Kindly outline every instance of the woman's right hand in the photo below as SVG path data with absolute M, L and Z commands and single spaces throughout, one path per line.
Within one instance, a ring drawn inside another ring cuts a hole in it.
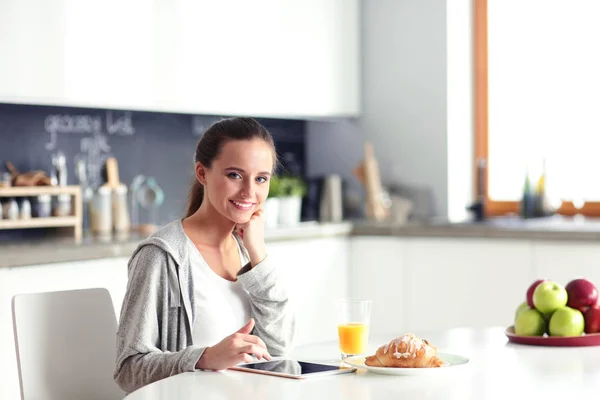
M 196 369 L 223 370 L 244 362 L 248 363 L 253 361 L 251 354 L 254 355 L 260 360 L 264 359 L 271 360 L 271 357 L 267 350 L 265 343 L 257 336 L 250 334 L 254 326 L 254 319 L 251 318 L 248 323 L 236 332 L 227 337 L 217 344 L 206 348 L 203 354 L 196 364 Z

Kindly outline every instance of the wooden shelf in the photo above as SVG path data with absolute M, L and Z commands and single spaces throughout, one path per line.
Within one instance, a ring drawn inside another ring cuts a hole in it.
M 54 196 L 65 195 L 70 195 L 73 215 L 64 217 L 35 218 L 10 220 L 6 219 L 0 219 L 0 230 L 5 229 L 19 229 L 42 228 L 67 227 L 72 227 L 74 237 L 77 242 L 81 241 L 82 235 L 82 222 L 83 218 L 82 209 L 81 190 L 80 186 L 74 185 L 72 186 L 43 186 L 21 187 L 0 187 L 0 198 L 15 197 L 33 197 L 41 195 L 50 195 Z
M 46 194 L 51 195 L 60 195 L 62 194 L 77 195 L 81 192 L 79 186 L 42 186 L 20 187 L 0 187 L 0 197 L 25 197 L 42 195 Z
M 73 226 L 78 223 L 78 218 L 74 216 L 70 216 L 68 217 L 59 217 L 37 218 L 10 220 L 4 219 L 0 221 L 0 229 L 19 229 L 32 228 L 55 227 L 64 227 Z

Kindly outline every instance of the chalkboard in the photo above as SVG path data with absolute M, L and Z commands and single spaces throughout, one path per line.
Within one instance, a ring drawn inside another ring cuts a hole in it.
M 75 174 L 75 164 L 80 158 L 86 162 L 90 184 L 97 185 L 104 183 L 104 161 L 111 155 L 118 160 L 120 180 L 129 186 L 136 175 L 153 176 L 165 193 L 164 203 L 158 211 L 157 222 L 163 224 L 181 217 L 184 212 L 188 189 L 193 177 L 193 158 L 196 144 L 204 129 L 224 116 L 197 115 L 47 106 L 0 104 L 0 171 L 6 171 L 4 164 L 10 160 L 19 171 L 41 169 L 49 173 L 52 169 L 52 154 L 61 151 L 66 155 L 69 184 L 79 184 Z M 305 148 L 305 122 L 301 120 L 273 119 L 257 118 L 274 136 L 279 157 L 283 167 L 293 173 L 304 176 Z M 139 214 L 142 221 L 145 215 Z M 0 235 L 7 236 L 0 231 Z

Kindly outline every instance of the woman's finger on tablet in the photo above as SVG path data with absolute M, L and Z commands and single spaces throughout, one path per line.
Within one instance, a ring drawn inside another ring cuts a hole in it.
M 272 359 L 270 354 L 269 353 L 265 343 L 258 336 L 252 335 L 247 335 L 243 337 L 244 342 L 255 344 L 259 346 L 265 350 L 263 354 L 263 356 L 266 360 L 270 360 Z
M 264 357 L 269 356 L 267 351 L 261 347 L 255 344 L 251 343 L 248 343 L 238 349 L 241 352 L 248 354 L 254 354 L 259 360 L 263 358 Z
M 263 354 L 263 357 L 267 360 L 271 360 L 271 356 L 264 341 L 257 336 L 253 335 L 248 335 L 245 339 L 247 342 L 256 344 L 265 350 Z
M 236 364 L 243 363 L 251 363 L 254 361 L 251 355 L 246 353 L 240 353 L 236 359 Z

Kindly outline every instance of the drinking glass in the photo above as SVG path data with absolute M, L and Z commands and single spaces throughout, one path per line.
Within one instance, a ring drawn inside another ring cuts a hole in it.
M 371 300 L 355 299 L 345 299 L 338 301 L 336 305 L 339 346 L 342 360 L 348 357 L 366 354 L 368 342 L 371 307 Z

